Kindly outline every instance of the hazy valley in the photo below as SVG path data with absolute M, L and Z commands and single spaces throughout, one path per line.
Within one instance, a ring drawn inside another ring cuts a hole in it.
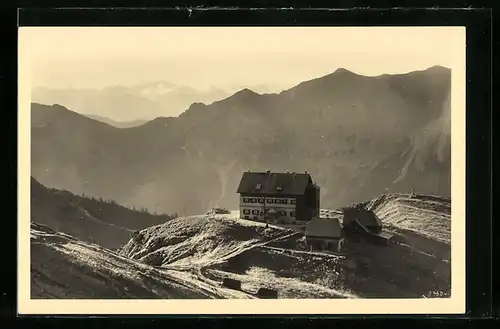
M 110 86 L 102 89 L 86 88 L 69 88 L 37 87 L 32 89 L 32 102 L 46 104 L 61 104 L 72 110 L 90 117 L 110 124 L 119 128 L 134 126 L 158 117 L 167 116 L 177 116 L 188 108 L 194 102 L 212 103 L 230 96 L 234 88 L 220 88 L 212 86 L 206 90 L 199 90 L 188 86 L 184 86 L 160 80 L 128 86 L 124 85 Z M 252 90 L 262 93 L 270 93 L 275 90 L 280 90 L 279 86 L 261 84 L 252 86 Z

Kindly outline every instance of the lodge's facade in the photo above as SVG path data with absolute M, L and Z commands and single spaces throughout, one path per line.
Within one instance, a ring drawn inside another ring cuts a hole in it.
M 320 200 L 320 187 L 312 182 L 311 176 L 307 173 L 274 173 L 268 172 L 244 172 L 237 191 L 240 195 L 240 218 L 265 222 L 281 224 L 302 224 L 312 219 L 319 216 Z

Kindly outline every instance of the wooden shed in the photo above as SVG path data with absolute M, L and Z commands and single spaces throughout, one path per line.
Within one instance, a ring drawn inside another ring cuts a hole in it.
M 380 245 L 388 245 L 392 243 L 394 235 L 387 232 L 382 232 L 382 222 L 378 216 L 372 211 L 361 208 L 352 207 L 344 209 L 343 224 L 343 229 L 344 233 L 348 239 L 361 240 Z
M 344 241 L 342 227 L 339 220 L 335 218 L 314 218 L 306 224 L 305 235 L 306 244 L 313 249 L 326 250 L 333 250 L 340 251 Z
M 367 210 L 363 208 L 345 208 L 343 211 L 343 226 L 346 231 L 369 231 L 375 233 L 381 232 L 382 228 L 382 223 L 380 219 L 373 211 Z

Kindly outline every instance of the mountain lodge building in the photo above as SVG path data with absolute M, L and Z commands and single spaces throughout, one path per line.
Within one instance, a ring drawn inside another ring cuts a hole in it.
M 265 222 L 280 224 L 304 224 L 309 221 L 314 217 L 319 217 L 320 203 L 320 187 L 313 182 L 311 176 L 307 172 L 303 173 L 293 173 L 252 172 L 248 171 L 243 174 L 239 185 L 237 191 L 240 195 L 240 218 Z

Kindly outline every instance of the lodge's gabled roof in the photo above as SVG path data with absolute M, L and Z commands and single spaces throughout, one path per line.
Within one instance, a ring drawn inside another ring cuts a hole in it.
M 307 173 L 283 173 L 261 172 L 245 172 L 242 177 L 236 193 L 244 194 L 293 195 L 301 195 L 305 194 L 306 188 L 309 184 L 312 184 L 311 176 Z

